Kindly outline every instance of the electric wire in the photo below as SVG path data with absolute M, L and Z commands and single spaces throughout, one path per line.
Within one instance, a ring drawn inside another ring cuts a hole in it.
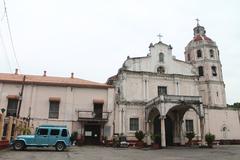
M 3 36 L 1 32 L 1 27 L 0 29 L 0 39 L 2 44 L 3 50 L 3 51 L 6 55 L 7 62 L 10 72 L 12 72 L 12 70 L 10 60 L 8 55 L 7 52 L 6 46 L 4 42 Z
M 13 41 L 12 34 L 11 30 L 8 16 L 7 11 L 6 3 L 5 0 L 3 0 L 5 13 L 7 24 L 10 38 L 12 49 L 16 63 L 18 68 L 20 69 L 20 67 L 17 57 L 16 52 Z

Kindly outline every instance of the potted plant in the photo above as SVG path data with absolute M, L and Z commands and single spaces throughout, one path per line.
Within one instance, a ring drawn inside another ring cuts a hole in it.
M 208 148 L 213 148 L 213 141 L 215 140 L 215 136 L 216 135 L 209 133 L 205 135 L 205 141 L 207 142 Z
M 187 143 L 190 147 L 192 144 L 192 139 L 195 137 L 195 133 L 193 132 L 188 132 L 184 135 L 188 138 L 188 141 Z
M 159 149 L 160 148 L 161 140 L 161 135 L 159 134 L 154 134 L 156 135 L 152 135 L 151 138 L 153 141 L 152 148 L 155 149 Z
M 136 144 L 137 147 L 139 148 L 143 148 L 144 146 L 144 145 L 143 141 L 142 141 L 145 136 L 145 134 L 140 130 L 141 131 L 137 131 L 135 132 L 135 136 L 138 140 L 138 142 Z

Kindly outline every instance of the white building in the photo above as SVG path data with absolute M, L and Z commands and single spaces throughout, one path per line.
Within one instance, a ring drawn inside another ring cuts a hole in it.
M 202 140 L 205 134 L 209 132 L 215 134 L 217 140 L 240 140 L 240 114 L 239 110 L 234 110 L 226 107 L 225 85 L 223 80 L 222 71 L 218 48 L 215 42 L 206 36 L 206 30 L 198 24 L 194 29 L 194 37 L 188 44 L 185 49 L 185 61 L 177 60 L 172 54 L 172 47 L 160 41 L 154 45 L 151 43 L 149 47 L 149 52 L 147 56 L 141 57 L 127 58 L 123 65 L 119 70 L 118 74 L 108 79 L 108 84 L 115 85 L 116 103 L 115 133 L 123 133 L 134 139 L 134 134 L 136 130 L 141 130 L 148 134 L 146 140 L 149 145 L 151 143 L 150 134 L 160 134 L 162 146 L 185 143 L 185 133 L 194 131 L 196 134 L 196 140 Z
M 20 110 L 19 116 L 21 117 L 30 118 L 30 123 L 34 128 L 42 124 L 54 124 L 67 125 L 70 131 L 78 131 L 79 135 L 84 142 L 89 143 L 99 143 L 104 136 L 110 137 L 113 133 L 112 123 L 113 121 L 114 97 L 114 87 L 108 85 L 75 78 L 72 73 L 71 77 L 55 77 L 47 76 L 45 71 L 43 76 L 17 74 L 17 69 L 15 74 L 0 73 L 0 108 L 6 108 L 5 115 L 16 117 Z M 6 123 L 4 129 L 7 125 Z

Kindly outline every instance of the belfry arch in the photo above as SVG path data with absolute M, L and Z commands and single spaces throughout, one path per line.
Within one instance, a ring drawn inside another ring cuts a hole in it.
M 204 144 L 204 116 L 203 107 L 201 101 L 201 97 L 197 96 L 186 96 L 166 95 L 161 95 L 149 101 L 146 106 L 145 111 L 146 130 L 147 136 L 147 143 L 150 144 L 151 142 L 150 135 L 157 134 L 161 134 L 161 146 L 164 147 L 175 144 L 179 144 L 184 145 L 185 141 L 184 133 L 182 125 L 183 123 L 183 118 L 185 114 L 189 109 L 193 109 L 199 117 L 200 123 L 201 140 Z

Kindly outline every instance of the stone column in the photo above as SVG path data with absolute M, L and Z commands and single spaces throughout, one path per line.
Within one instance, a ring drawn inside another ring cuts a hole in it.
M 200 124 L 201 138 L 201 145 L 205 145 L 205 139 L 204 134 L 205 136 L 204 125 L 204 117 L 200 117 Z
M 3 133 L 4 125 L 4 114 L 0 114 L 0 140 L 2 140 Z
M 11 116 L 10 115 L 7 128 L 6 139 L 7 140 L 10 142 L 11 138 L 12 127 L 13 123 L 13 117 Z
M 151 137 L 150 133 L 149 122 L 146 122 L 146 126 L 147 140 L 147 145 L 151 145 Z
M 183 128 L 183 122 L 181 119 L 179 123 L 180 131 L 180 145 L 185 145 L 185 138 Z
M 161 147 L 166 147 L 166 143 L 165 132 L 165 116 L 161 116 L 160 118 L 161 124 Z

